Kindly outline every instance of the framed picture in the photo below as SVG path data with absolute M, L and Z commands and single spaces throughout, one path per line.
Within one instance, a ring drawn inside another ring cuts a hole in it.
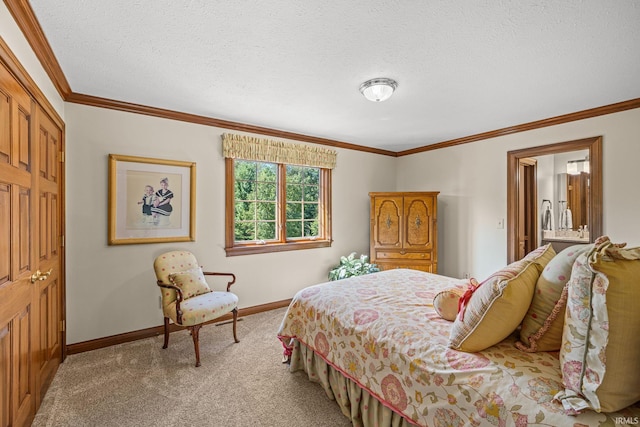
M 110 154 L 109 159 L 109 190 L 108 241 L 110 245 L 190 241 L 195 241 L 195 163 Z

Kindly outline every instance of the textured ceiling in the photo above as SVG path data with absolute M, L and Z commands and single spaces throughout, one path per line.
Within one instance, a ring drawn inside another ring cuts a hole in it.
M 74 92 L 388 150 L 401 151 L 640 97 L 640 2 L 633 0 L 541 0 L 429 1 L 407 0 L 298 1 L 114 0 L 33 0 L 29 1 L 71 87 Z M 367 102 L 357 90 L 363 81 L 376 77 L 391 77 L 400 84 L 392 98 L 384 103 Z

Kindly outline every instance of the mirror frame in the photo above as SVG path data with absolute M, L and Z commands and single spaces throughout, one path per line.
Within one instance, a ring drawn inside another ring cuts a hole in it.
M 518 194 L 519 172 L 518 163 L 521 158 L 532 157 L 589 149 L 590 176 L 589 222 L 590 240 L 592 242 L 603 234 L 603 196 L 602 173 L 602 136 L 577 140 L 563 142 L 511 151 L 507 152 L 507 260 L 509 264 L 516 260 L 517 246 L 516 237 L 518 226 Z

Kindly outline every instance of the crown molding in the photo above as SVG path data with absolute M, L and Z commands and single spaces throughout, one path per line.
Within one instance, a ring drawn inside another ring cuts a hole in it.
M 233 130 L 312 143 L 317 144 L 396 157 L 395 152 L 317 137 L 252 125 L 197 115 L 126 102 L 86 95 L 72 92 L 65 100 L 68 102 L 128 112 L 187 122 Z
M 408 150 L 401 151 L 396 153 L 398 157 L 469 143 L 512 134 L 527 131 L 595 117 L 624 111 L 637 108 L 640 108 L 640 98 L 637 98 L 625 101 L 554 117 L 522 124 L 482 133 L 433 144 Z

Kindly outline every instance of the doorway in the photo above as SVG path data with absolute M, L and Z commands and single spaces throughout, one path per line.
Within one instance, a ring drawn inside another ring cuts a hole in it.
M 538 213 L 537 208 L 537 163 L 536 159 L 530 158 L 521 158 L 519 162 L 518 199 L 518 227 L 517 231 L 518 251 L 518 259 L 522 258 L 537 247 L 537 217 Z
M 521 258 L 520 252 L 519 230 L 521 226 L 521 215 L 523 219 L 530 215 L 537 220 L 537 208 L 534 204 L 529 213 L 521 212 L 521 206 L 519 202 L 521 189 L 520 184 L 521 177 L 520 160 L 539 156 L 583 150 L 588 150 L 590 171 L 589 190 L 586 196 L 588 202 L 586 206 L 590 241 L 593 242 L 597 237 L 601 236 L 603 231 L 602 204 L 603 193 L 602 178 L 602 136 L 595 137 L 540 146 L 511 151 L 507 153 L 507 262 L 511 263 Z

